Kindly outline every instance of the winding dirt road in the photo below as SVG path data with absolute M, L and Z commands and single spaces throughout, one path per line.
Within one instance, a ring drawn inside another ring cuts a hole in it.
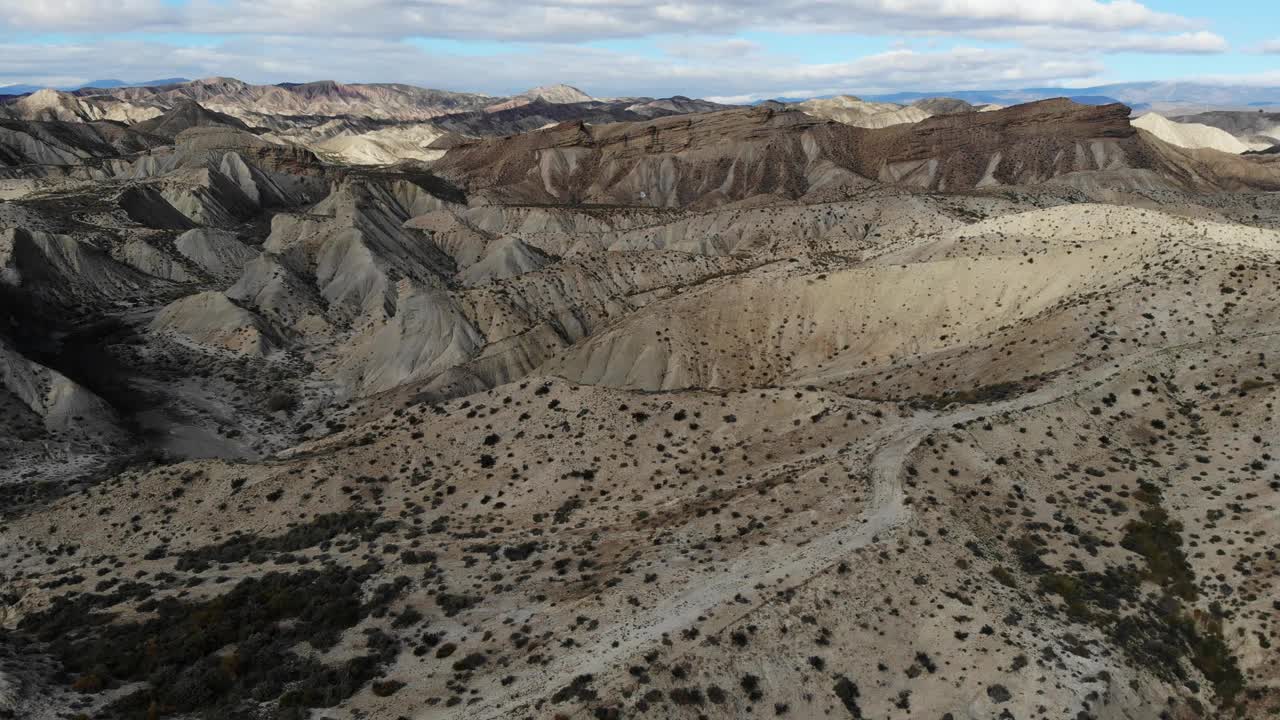
M 733 612 L 735 596 L 759 584 L 778 591 L 798 587 L 847 558 L 855 549 L 872 545 L 911 520 L 901 480 L 904 467 L 915 448 L 932 433 L 984 417 L 1029 410 L 1068 398 L 1101 384 L 1126 371 L 1160 361 L 1161 356 L 1198 345 L 1223 342 L 1222 336 L 1202 342 L 1138 352 L 1093 368 L 1075 370 L 1016 398 L 985 404 L 954 406 L 939 412 L 920 411 L 874 433 L 857 446 L 818 451 L 802 459 L 807 469 L 839 461 L 851 455 L 868 459 L 872 480 L 872 497 L 866 510 L 846 523 L 800 546 L 775 542 L 690 578 L 684 586 L 649 604 L 622 623 L 603 624 L 598 634 L 583 643 L 592 646 L 591 652 L 568 655 L 506 687 L 495 687 L 480 694 L 486 700 L 455 712 L 453 718 L 505 720 L 530 711 L 528 700 L 569 685 L 576 677 L 589 674 L 599 677 L 663 641 L 664 634 L 679 645 L 680 630 L 696 625 L 706 634 L 716 633 L 750 616 L 763 603 L 771 602 L 772 595 Z

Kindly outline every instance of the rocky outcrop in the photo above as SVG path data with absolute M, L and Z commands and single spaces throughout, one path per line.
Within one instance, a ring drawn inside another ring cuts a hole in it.
M 804 131 L 824 122 L 800 113 L 779 113 L 759 109 L 665 118 L 647 122 L 591 126 L 576 121 L 509 138 L 483 140 L 451 149 L 433 169 L 464 186 L 473 195 L 499 203 L 602 204 L 664 206 L 712 205 L 767 192 L 794 197 L 808 190 L 804 174 L 809 162 L 799 141 Z
M 190 218 L 173 206 L 158 187 L 146 185 L 136 185 L 125 188 L 116 198 L 117 204 L 132 221 L 149 228 L 173 230 L 186 230 L 192 228 L 195 224 Z
M 222 126 L 194 127 L 182 131 L 175 137 L 175 152 L 179 166 L 221 165 L 228 154 L 235 154 L 245 163 L 265 173 L 303 178 L 319 178 L 325 174 L 325 170 L 314 154 L 301 147 L 273 143 L 241 130 Z

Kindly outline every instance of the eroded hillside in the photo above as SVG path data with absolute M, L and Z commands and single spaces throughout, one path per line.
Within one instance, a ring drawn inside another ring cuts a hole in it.
M 1280 346 L 1280 166 L 1271 158 L 1176 147 L 1130 125 L 1128 108 L 1054 101 L 990 110 L 940 98 L 890 122 L 837 123 L 814 114 L 900 112 L 846 102 L 719 111 L 686 98 L 631 103 L 622 123 L 570 122 L 507 137 L 448 136 L 433 163 L 356 168 L 255 129 L 231 101 L 333 104 L 335 88 L 223 86 L 112 93 L 4 124 L 0 213 L 0 714 L 18 718 L 741 718 L 1256 718 L 1280 709 L 1277 609 L 1277 350 Z M 498 103 L 365 85 L 343 103 L 383 102 L 408 114 L 451 103 L 457 123 L 595 102 L 570 87 L 544 88 Z M 126 126 L 68 108 L 174 104 Z

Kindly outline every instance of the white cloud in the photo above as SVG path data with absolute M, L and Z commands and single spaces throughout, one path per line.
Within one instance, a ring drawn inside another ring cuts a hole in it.
M 1104 66 L 1096 59 L 1018 49 L 959 48 L 936 52 L 897 50 L 835 63 L 811 64 L 783 62 L 768 54 L 753 52 L 732 59 L 668 57 L 662 59 L 570 44 L 543 45 L 516 53 L 459 57 L 428 53 L 408 43 L 372 38 L 316 38 L 293 36 L 239 37 L 211 47 L 177 48 L 165 44 L 136 41 L 74 46 L 40 46 L 0 43 L 0 85 L 42 77 L 74 77 L 85 80 L 105 74 L 131 79 L 180 75 L 195 77 L 229 75 L 256 82 L 299 81 L 329 79 L 351 82 L 407 82 L 430 87 L 504 94 L 555 81 L 569 82 L 597 96 L 640 95 L 812 95 L 845 92 L 874 92 L 1002 87 L 1068 82 L 1099 75 Z
M 1187 32 L 1174 34 L 1125 33 L 1104 33 L 1062 28 L 1040 27 L 1013 27 L 979 31 L 973 34 L 983 39 L 1011 41 L 1026 47 L 1044 50 L 1115 53 L 1120 52 L 1167 54 L 1213 54 L 1228 51 L 1228 43 L 1222 36 L 1206 31 Z
M 159 0 L 9 0 L 0 0 L 0 27 L 20 31 L 45 32 L 109 32 L 170 29 L 176 28 L 189 21 L 180 10 Z
M 193 0 L 181 6 L 153 0 L 0 0 L 0 25 L 22 30 L 62 31 L 173 28 L 202 33 L 365 35 L 509 39 L 556 42 L 643 36 L 660 33 L 732 33 L 748 30 L 875 33 L 882 32 L 961 33 L 985 29 L 1032 26 L 1107 32 L 1132 31 L 1165 32 L 1193 30 L 1199 23 L 1181 16 L 1156 11 L 1132 0 L 1039 0 L 1035 2 L 1010 2 L 1006 0 L 689 0 L 526 0 L 518 3 L 501 0 L 331 0 L 322 3 L 297 0 Z
M 777 14 L 776 18 L 792 18 L 791 23 L 814 28 L 825 26 L 844 31 L 855 31 L 859 28 L 878 25 L 900 31 L 928 31 L 957 32 L 969 29 L 1022 26 L 1047 26 L 1105 31 L 1139 30 L 1170 31 L 1196 27 L 1196 21 L 1176 15 L 1154 11 L 1139 3 L 1126 0 L 1099 2 L 1092 0 L 1040 0 L 1036 2 L 1011 2 L 1007 0 L 844 0 L 840 2 L 815 1 L 792 3 L 793 7 Z
M 551 0 L 190 0 L 179 4 L 163 0 L 0 0 L 0 33 L 7 31 L 9 45 L 0 45 L 0 85 L 41 79 L 117 77 L 133 81 L 152 77 L 228 75 L 259 82 L 316 80 L 393 81 L 498 94 L 562 80 L 581 85 L 598 95 L 697 94 L 765 96 L 907 89 L 1007 88 L 1020 84 L 1079 84 L 1095 81 L 1106 70 L 1101 59 L 1110 52 L 1213 53 L 1226 51 L 1227 42 L 1191 18 L 1160 12 L 1132 0 Z M 887 52 L 830 63 L 801 63 L 737 35 L 748 30 L 801 33 L 845 33 L 908 40 Z M 416 42 L 421 37 L 500 41 L 505 52 L 492 51 L 490 43 L 476 43 L 457 56 L 424 51 Z M 654 48 L 635 53 L 604 50 L 589 40 L 656 37 Z M 203 35 L 208 41 L 183 48 L 145 39 L 159 32 Z M 73 32 L 74 41 L 26 42 L 14 39 L 38 32 Z M 1008 47 L 978 49 L 962 47 L 970 39 Z M 130 30 L 126 40 L 111 33 Z
M 1229 75 L 1221 74 L 1196 76 L 1187 80 L 1191 82 L 1198 82 L 1225 88 L 1262 88 L 1273 89 L 1277 92 L 1266 99 L 1280 106 L 1280 69 L 1251 73 Z
M 679 42 L 664 43 L 661 48 L 668 56 L 689 59 L 710 59 L 715 60 L 738 59 L 761 54 L 765 50 L 764 46 L 756 42 L 742 38 L 718 39 L 698 38 Z
M 1261 46 L 1261 52 L 1271 54 L 1280 54 L 1280 37 L 1272 40 L 1264 42 Z

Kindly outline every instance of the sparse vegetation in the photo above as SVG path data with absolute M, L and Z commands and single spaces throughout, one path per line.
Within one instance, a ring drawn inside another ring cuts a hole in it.
M 8 101 L 0 240 L 0 607 L 0 714 L 92 719 L 297 720 L 338 718 L 637 718 L 1090 717 L 1109 714 L 1254 718 L 1276 713 L 1277 588 L 1276 318 L 1280 316 L 1280 166 L 1262 157 L 1176 150 L 1131 129 L 1128 109 L 1054 102 L 987 112 L 940 97 L 892 112 L 936 118 L 858 129 L 778 105 L 736 110 L 685 99 L 554 102 L 447 95 L 400 86 L 283 85 L 257 90 L 215 79 L 198 93 L 230 104 L 296 99 L 287 118 L 257 112 L 258 129 L 190 102 L 146 123 L 33 120 Z M 444 158 L 352 168 L 341 163 L 353 147 Z M 129 90 L 105 116 L 121 118 L 184 93 Z M 37 97 L 54 116 L 106 102 L 97 92 Z M 844 97 L 808 106 L 816 112 L 879 110 Z M 395 101 L 377 119 L 355 115 L 368 95 Z M 56 168 L 21 160 L 47 147 L 61 147 Z

